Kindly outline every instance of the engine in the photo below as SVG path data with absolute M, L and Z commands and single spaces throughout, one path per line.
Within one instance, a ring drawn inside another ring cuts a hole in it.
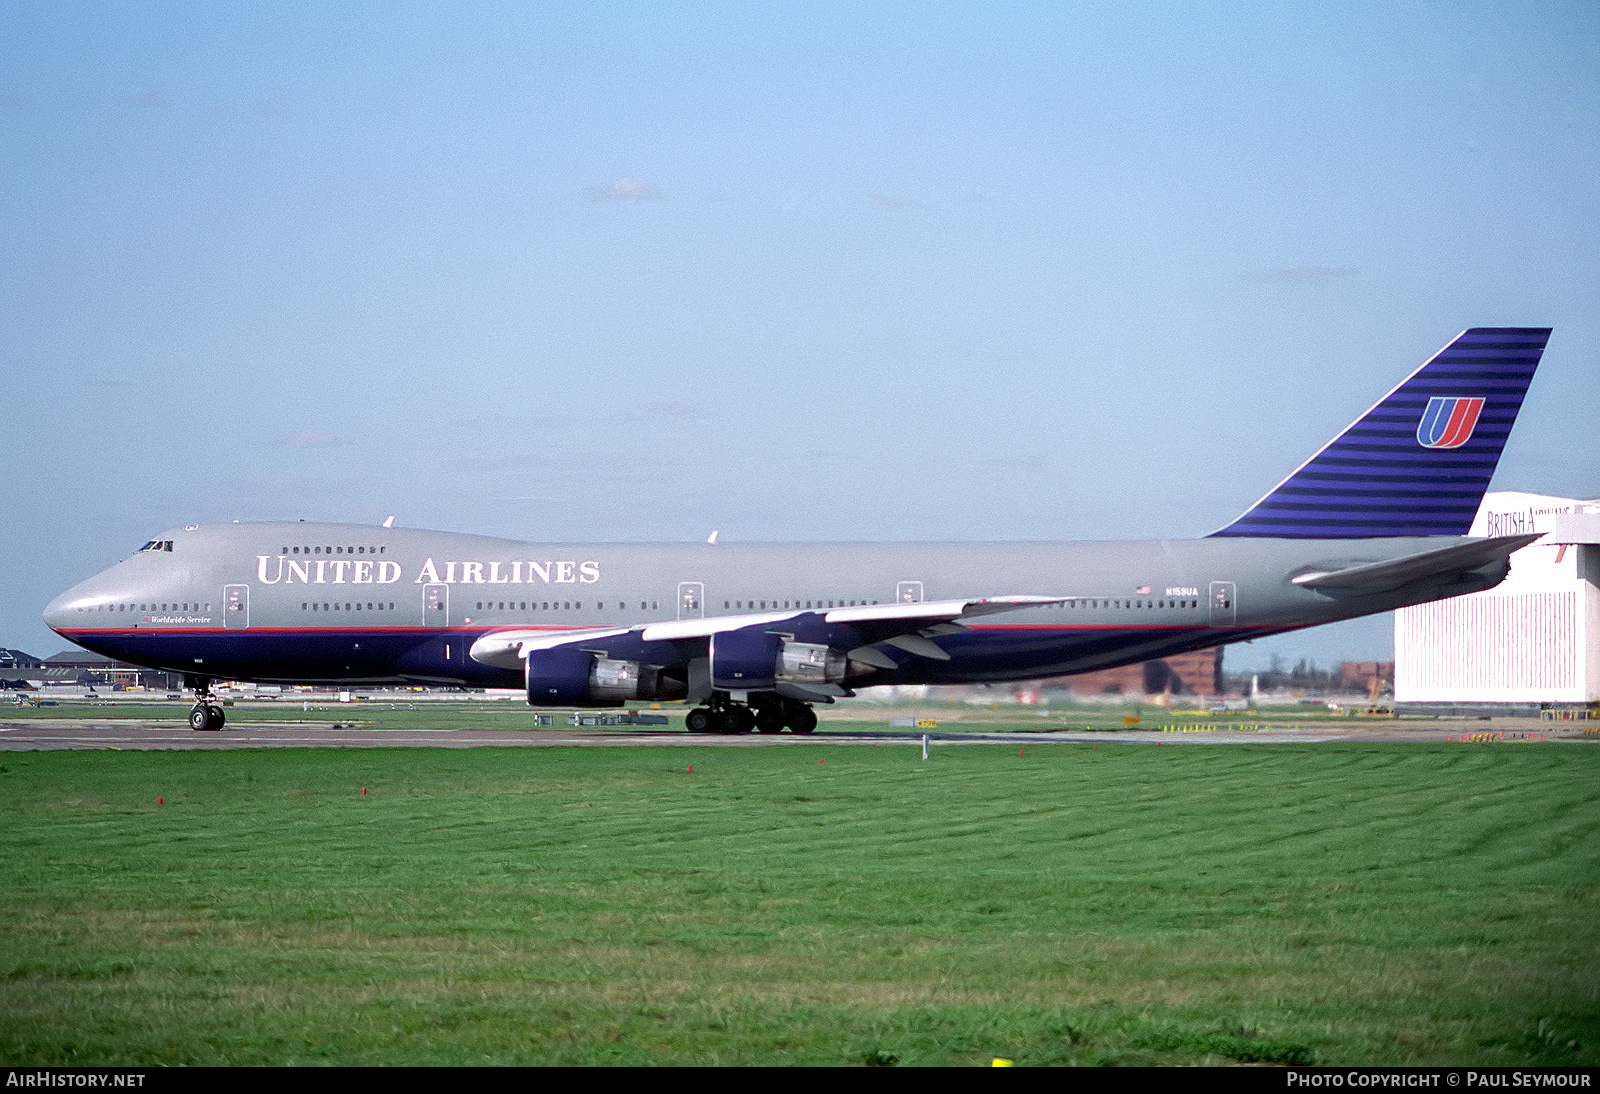
M 767 690 L 779 683 L 819 685 L 844 681 L 847 670 L 847 658 L 843 652 L 822 644 L 793 641 L 783 634 L 748 629 L 718 633 L 712 636 L 710 655 L 713 686 L 732 690 Z
M 558 648 L 528 652 L 525 663 L 525 678 L 528 704 L 533 705 L 601 707 L 620 706 L 629 699 L 654 700 L 680 698 L 686 690 L 682 682 L 663 675 L 659 667 L 634 661 L 616 660 L 584 650 Z

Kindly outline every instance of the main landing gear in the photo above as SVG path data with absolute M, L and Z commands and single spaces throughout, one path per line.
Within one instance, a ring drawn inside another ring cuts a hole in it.
M 219 731 L 225 723 L 225 716 L 222 708 L 214 703 L 210 688 L 211 678 L 191 675 L 186 675 L 185 684 L 195 692 L 196 702 L 189 715 L 188 722 L 193 731 Z
M 747 704 L 734 703 L 726 692 L 715 692 L 705 707 L 698 707 L 689 711 L 685 719 L 686 727 L 690 733 L 743 734 L 753 730 L 766 734 L 775 734 L 786 728 L 796 734 L 809 734 L 816 729 L 817 715 L 808 704 L 790 698 L 762 693 L 752 696 Z

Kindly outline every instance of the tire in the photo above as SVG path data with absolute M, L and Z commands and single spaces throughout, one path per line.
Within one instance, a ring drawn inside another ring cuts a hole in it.
M 788 717 L 788 725 L 792 732 L 798 734 L 811 734 L 817 726 L 817 716 L 811 707 L 802 705 L 790 711 Z
M 757 732 L 764 734 L 775 734 L 781 732 L 785 724 L 785 716 L 783 711 L 779 708 L 771 706 L 764 706 L 755 711 L 755 728 Z
M 226 721 L 224 710 L 220 707 L 215 705 L 209 705 L 208 710 L 213 724 L 211 728 L 220 730 Z
M 757 727 L 757 719 L 755 713 L 747 706 L 733 706 L 728 712 L 728 732 L 734 734 L 747 734 Z
M 191 729 L 195 731 L 210 731 L 217 729 L 217 723 L 211 714 L 212 708 L 202 705 L 197 705 L 191 710 L 188 720 Z
M 693 708 L 685 717 L 685 726 L 688 732 L 699 734 L 715 732 L 713 724 L 712 712 L 706 708 Z

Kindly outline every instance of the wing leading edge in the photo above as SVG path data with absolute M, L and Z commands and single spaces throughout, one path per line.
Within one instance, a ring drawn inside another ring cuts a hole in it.
M 873 640 L 850 651 L 850 657 L 875 667 L 895 664 L 884 653 L 855 655 L 880 644 L 893 645 L 915 655 L 943 659 L 947 657 L 932 641 L 941 625 L 960 628 L 963 620 L 1064 602 L 1079 598 L 1023 594 L 902 604 L 868 605 L 833 609 L 739 614 L 635 625 L 630 627 L 556 632 L 532 629 L 509 629 L 488 633 L 473 643 L 469 655 L 478 662 L 500 668 L 518 670 L 530 652 L 564 648 L 585 649 L 628 635 L 644 643 L 692 641 L 738 631 L 771 629 L 809 617 L 826 625 L 842 625 L 865 629 Z

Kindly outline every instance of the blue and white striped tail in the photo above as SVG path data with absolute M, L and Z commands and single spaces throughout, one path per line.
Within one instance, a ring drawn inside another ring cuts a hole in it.
M 1466 330 L 1239 518 L 1211 535 L 1236 537 L 1349 538 L 1467 534 L 1551 333 L 1549 328 L 1474 328 Z

